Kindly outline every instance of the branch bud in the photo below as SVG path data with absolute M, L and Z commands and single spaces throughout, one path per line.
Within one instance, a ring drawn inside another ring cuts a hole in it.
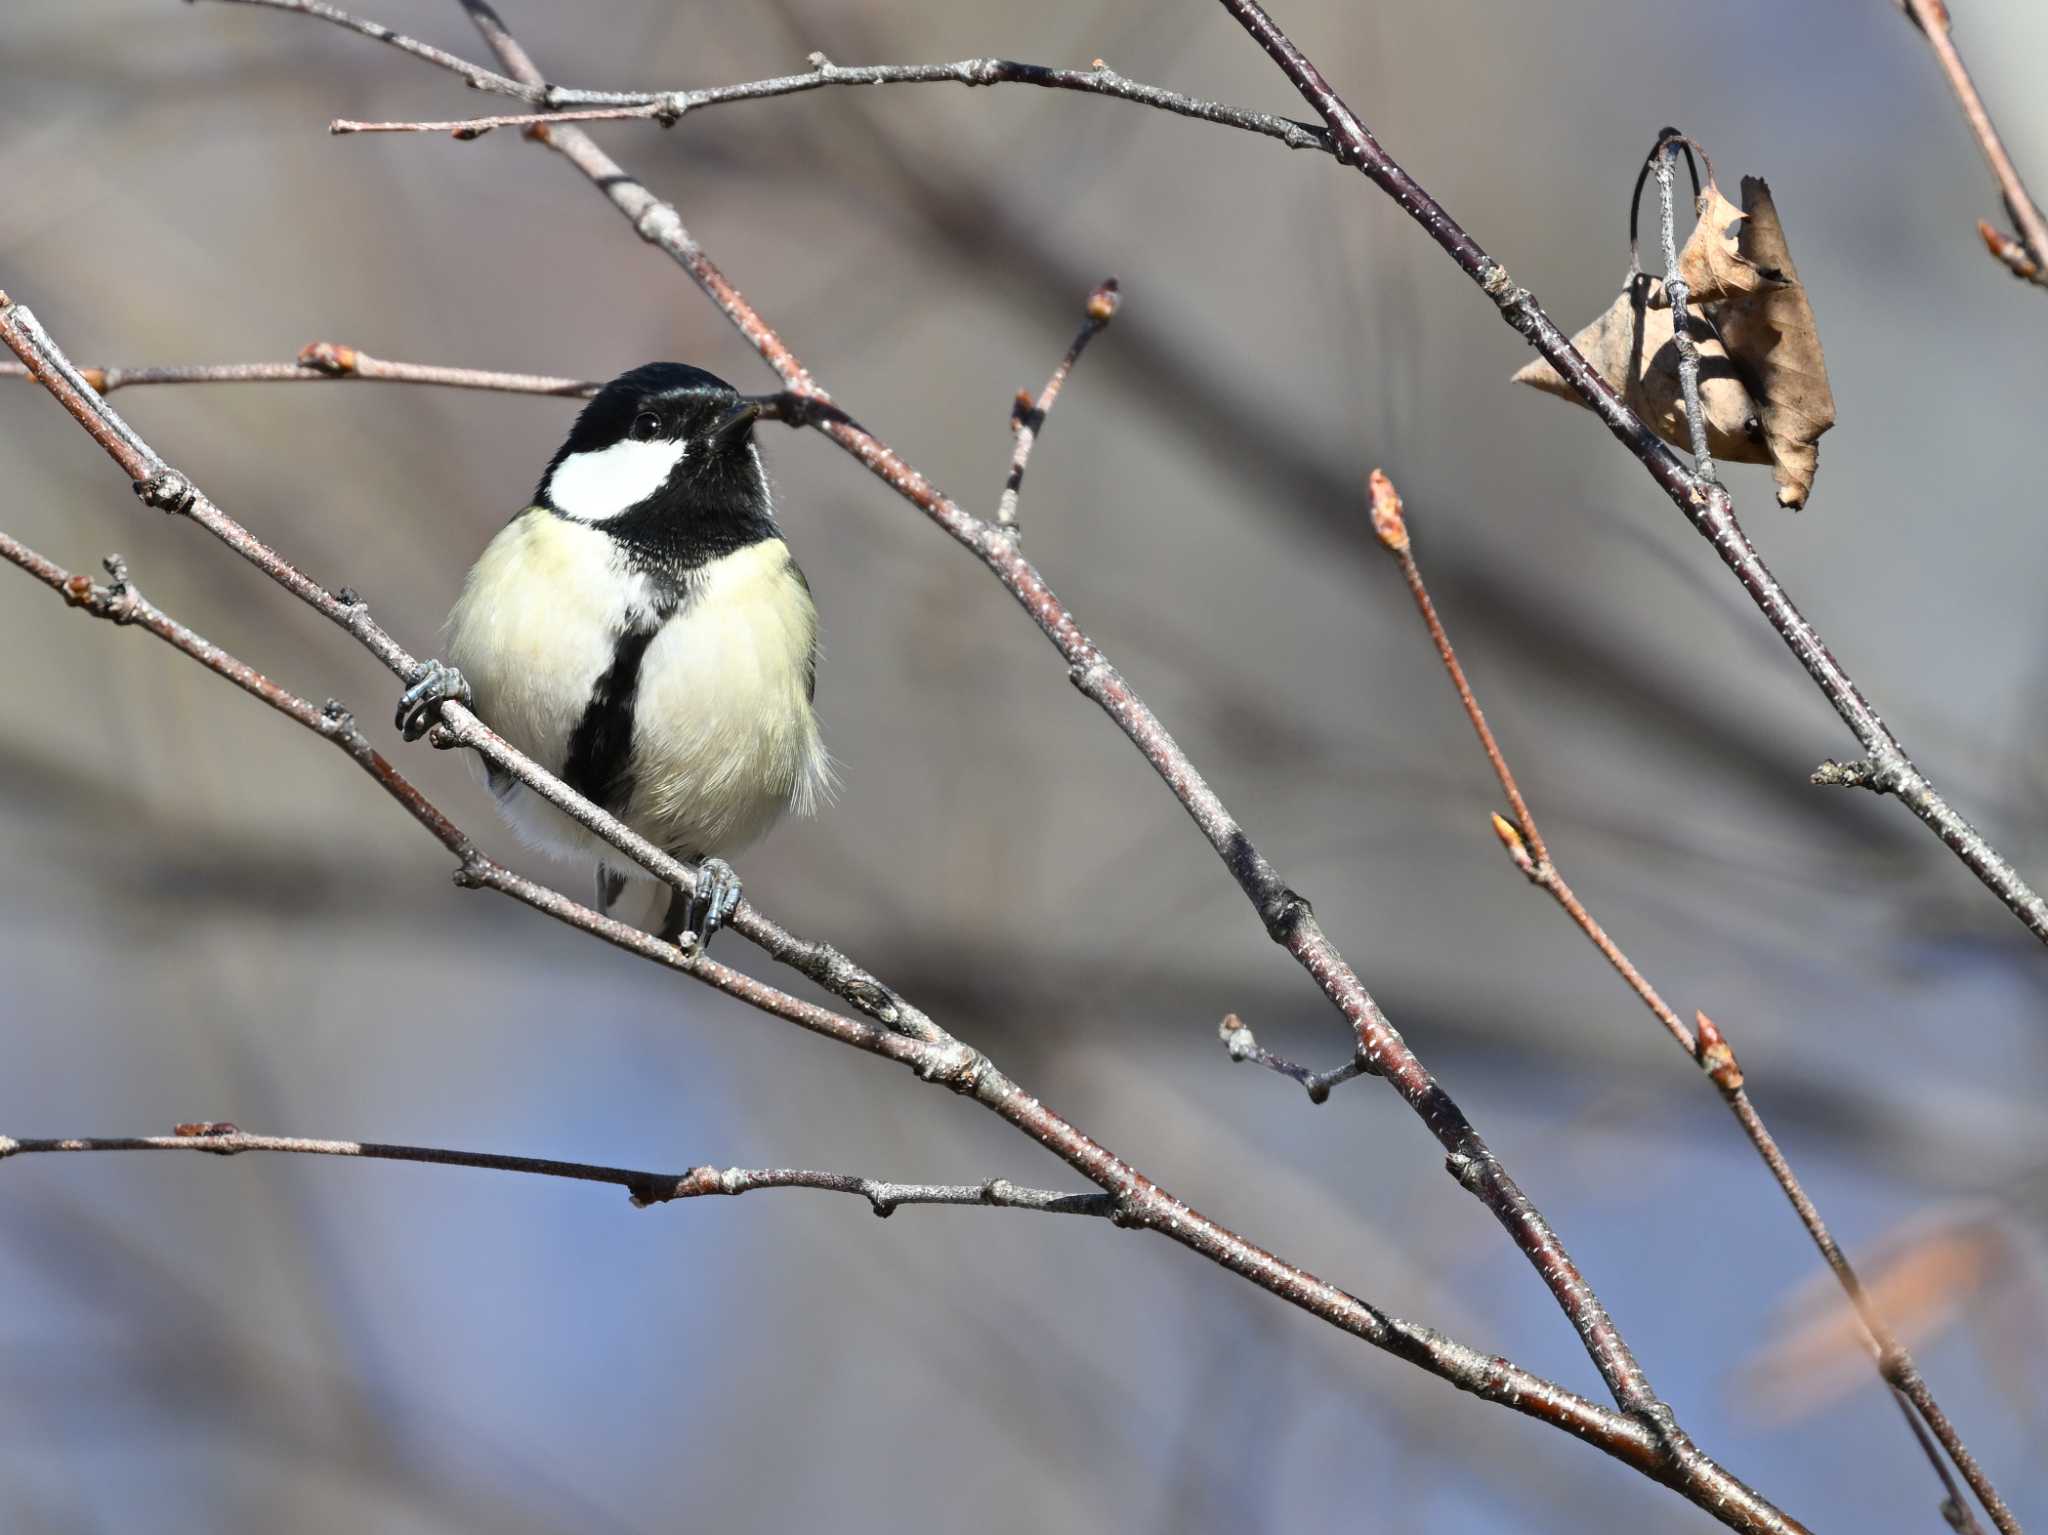
M 354 348 L 325 341 L 316 341 L 302 348 L 296 360 L 299 365 L 337 376 L 353 374 L 357 367 L 357 356 Z
M 2009 268 L 2015 275 L 2028 280 L 2039 279 L 2041 270 L 2021 242 L 2007 235 L 1986 221 L 1978 220 L 1977 231 L 1991 255 Z
M 1105 325 L 1116 315 L 1121 301 L 1118 281 L 1114 276 L 1106 279 L 1091 292 L 1086 307 L 1087 318 L 1099 325 Z
M 1370 512 L 1373 529 L 1385 547 L 1397 555 L 1404 555 L 1409 551 L 1410 542 L 1404 519 L 1402 499 L 1390 480 L 1381 469 L 1375 468 L 1369 477 Z
M 1716 1024 L 1702 1012 L 1696 1012 L 1698 1063 L 1724 1092 L 1735 1092 L 1744 1086 L 1744 1078 L 1732 1050 Z

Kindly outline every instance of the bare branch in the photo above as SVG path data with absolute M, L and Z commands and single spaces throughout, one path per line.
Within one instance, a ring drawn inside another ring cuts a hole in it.
M 157 385 L 320 382 L 343 380 L 365 380 L 551 396 L 590 397 L 602 386 L 598 382 L 550 376 L 400 362 L 378 358 L 345 344 L 317 341 L 302 348 L 295 362 L 82 367 L 77 370 L 80 378 L 101 396 L 126 387 Z M 0 363 L 0 377 L 26 379 L 33 376 L 25 363 Z
M 1335 1069 L 1317 1072 L 1270 1051 L 1258 1042 L 1252 1030 L 1234 1013 L 1225 1016 L 1217 1031 L 1233 1061 L 1248 1061 L 1295 1081 L 1303 1087 L 1312 1103 L 1320 1104 L 1326 1101 L 1332 1088 L 1364 1073 L 1365 1068 L 1356 1058 Z
M 1698 1013 L 1696 1036 L 1588 910 L 1558 869 L 1514 774 L 1484 714 L 1423 579 L 1400 496 L 1384 473 L 1375 469 L 1370 480 L 1372 522 L 1381 541 L 1398 562 L 1418 612 L 1515 818 L 1493 817 L 1494 828 L 1515 867 L 1559 905 L 1688 1056 L 1708 1075 L 1791 1205 L 1854 1308 L 1879 1373 L 1904 1402 L 1917 1437 L 1921 1430 L 1910 1409 L 1916 1409 L 1976 1490 L 2002 1533 L 2017 1535 L 2017 1522 L 1936 1402 L 1912 1358 L 1878 1312 L 1818 1210 L 1747 1095 L 1743 1075 L 1722 1033 L 1704 1013 Z M 1668 174 L 1668 158 L 1659 167 Z
M 1902 11 L 1928 41 L 1999 188 L 2003 202 L 2020 235 L 2018 242 L 1980 220 L 1978 230 L 1991 254 L 2020 278 L 2048 287 L 2048 223 L 2026 187 L 2002 141 L 1954 43 L 1949 12 L 1944 0 L 1898 0 Z
M 1660 135 L 1653 157 L 1660 198 L 1660 242 L 1665 267 L 1664 286 L 1673 315 L 1674 339 L 1679 358 L 1679 373 L 1696 474 L 1703 480 L 1712 481 L 1715 475 L 1699 390 L 1700 351 L 1691 329 L 1690 292 L 1681 272 L 1675 234 L 1674 179 L 1677 156 L 1686 139 L 1669 128 Z
M 783 96 L 838 85 L 953 83 L 973 87 L 1010 83 L 1112 97 L 1197 120 L 1271 137 L 1291 148 L 1333 153 L 1330 137 L 1321 126 L 1203 99 L 1125 78 L 1098 59 L 1088 70 L 1066 69 L 989 57 L 925 64 L 838 66 L 817 51 L 809 55 L 812 70 L 725 86 L 654 93 L 599 93 L 554 87 L 522 86 L 510 92 L 538 100 L 545 96 L 565 109 L 554 112 L 511 114 L 442 121 L 333 121 L 329 133 L 447 133 L 462 141 L 473 139 L 498 128 L 530 128 L 541 124 L 637 120 L 671 126 L 686 113 L 718 105 Z M 274 3 L 270 0 L 243 0 L 247 3 Z M 348 23 L 357 31 L 369 24 Z
M 997 526 L 1017 534 L 1017 510 L 1023 478 L 1037 437 L 1057 399 L 1065 381 L 1089 341 L 1113 319 L 1121 299 L 1114 276 L 1101 283 L 1089 296 L 1083 321 L 1072 343 L 1034 402 L 1028 393 L 1020 391 L 1011 414 L 1015 443 L 1005 487 L 1000 498 L 996 519 Z
M 903 1205 L 976 1205 L 1052 1213 L 1108 1217 L 1114 1212 L 1111 1196 L 1026 1187 L 999 1178 L 963 1185 L 898 1183 L 843 1173 L 807 1170 L 695 1167 L 681 1174 L 662 1173 L 559 1160 L 411 1145 L 251 1134 L 223 1121 L 180 1124 L 171 1136 L 28 1138 L 0 1137 L 0 1158 L 43 1153 L 138 1151 L 195 1151 L 224 1156 L 247 1152 L 295 1154 L 453 1166 L 616 1185 L 626 1190 L 637 1208 L 708 1195 L 735 1196 L 759 1190 L 790 1188 L 854 1194 L 867 1199 L 876 1215 L 885 1217 Z

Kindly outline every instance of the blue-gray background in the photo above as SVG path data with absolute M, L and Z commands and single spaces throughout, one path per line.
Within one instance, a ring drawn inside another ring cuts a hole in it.
M 2044 955 L 1899 807 L 1802 783 L 1852 742 L 1705 547 L 1589 416 L 1504 381 L 1526 355 L 1465 280 L 1387 200 L 1322 158 L 1125 105 L 1029 90 L 913 87 L 815 94 L 605 131 L 848 406 L 970 506 L 993 507 L 1012 392 L 1041 382 L 1093 280 L 1121 275 L 1126 314 L 1084 363 L 1035 460 L 1025 508 L 1028 549 L 1291 880 L 1557 1225 L 1701 1443 L 1820 1529 L 1939 1530 L 1931 1478 L 1871 1373 L 1837 1345 L 1814 1253 L 1707 1086 L 1492 841 L 1496 791 L 1358 504 L 1372 464 L 1397 476 L 1448 620 L 1567 871 L 1674 1002 L 1714 1013 L 1843 1240 L 1881 1272 L 1939 1393 L 2021 1511 L 2048 1520 L 2041 1441 Z M 0 1524 L 11 1531 L 609 1531 L 843 1529 L 1705 1529 L 1705 1517 L 1598 1456 L 1372 1352 L 1165 1243 L 1082 1222 L 775 1193 L 633 1213 L 614 1191 L 470 1172 L 294 1160 L 104 1157 L 13 1161 L 0 1175 Z M 183 1119 L 679 1168 L 702 1161 L 1066 1183 L 1064 1170 L 975 1108 L 448 881 L 447 859 L 339 758 L 156 644 L 76 619 L 18 575 L 0 574 L 0 1132 L 158 1132 Z M 1286 1083 L 1228 1065 L 1213 1027 L 1231 1009 L 1292 1055 L 1335 1061 L 1345 1036 L 1154 780 L 984 570 L 825 443 L 772 434 L 766 448 L 829 634 L 819 700 L 847 788 L 829 815 L 779 832 L 742 867 L 767 909 L 865 959 L 1074 1119 L 1202 1208 L 1375 1301 L 1598 1393 L 1570 1328 L 1404 1107 L 1368 1082 L 1311 1111 Z M 1939 783 L 2038 879 L 2048 875 L 2040 397 L 2048 301 L 1987 261 L 1971 228 L 1997 199 L 1926 48 L 1889 3 L 1292 4 L 1281 15 L 1390 147 L 1569 328 L 1611 300 L 1636 160 L 1668 119 L 1706 142 L 1724 176 L 1768 175 L 1823 328 L 1840 414 L 1808 512 L 1776 512 L 1763 470 L 1732 481 L 1766 554 Z M 420 63 L 304 19 L 163 0 L 14 0 L 0 19 L 0 278 L 86 363 L 282 359 L 319 337 L 395 358 L 602 376 L 660 356 L 767 383 L 744 343 L 565 166 L 514 137 L 329 139 L 330 116 L 456 116 L 495 105 Z M 326 384 L 123 393 L 120 408 L 225 506 L 425 652 L 469 557 L 524 496 L 571 414 L 564 401 Z M 1121 72 L 1300 116 L 1302 104 L 1220 9 L 1202 4 L 505 3 L 544 68 L 563 83 L 666 88 L 780 73 L 820 47 L 845 64 L 998 54 Z M 192 529 L 148 513 L 39 390 L 4 385 L 5 527 L 76 570 L 118 548 L 153 598 L 290 685 L 381 720 L 394 685 L 367 657 Z M 1959 8 L 1958 35 L 2023 165 L 2048 179 L 2048 10 L 1984 0 Z M 414 748 L 400 762 L 496 848 L 510 848 L 460 764 Z M 452 3 L 365 0 L 378 18 L 477 56 Z

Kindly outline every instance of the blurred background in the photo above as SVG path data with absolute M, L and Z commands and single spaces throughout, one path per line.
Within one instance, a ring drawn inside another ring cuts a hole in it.
M 1676 1006 L 1713 1013 L 1837 1234 L 1886 1290 L 1938 1394 L 2020 1513 L 2048 1520 L 2043 1398 L 2048 958 L 1897 805 L 1805 785 L 1812 764 L 1854 744 L 1710 552 L 1589 415 L 1506 381 L 1527 352 L 1393 204 L 1322 157 L 1108 100 L 935 86 L 822 92 L 598 132 L 684 219 L 844 404 L 971 508 L 994 507 L 1013 392 L 1042 384 L 1095 280 L 1120 275 L 1125 311 L 1084 360 L 1034 459 L 1023 508 L 1027 551 L 1181 741 L 1555 1223 L 1699 1442 L 1794 1514 L 1827 1529 L 1939 1530 L 1935 1482 L 1846 1333 L 1811 1246 L 1709 1087 L 1493 841 L 1497 791 L 1361 505 L 1372 465 L 1395 476 L 1442 611 L 1565 871 Z M 910 1209 L 881 1225 L 854 1199 L 780 1192 L 633 1212 L 617 1191 L 476 1172 L 291 1159 L 106 1156 L 15 1160 L 0 1175 L 0 1525 L 23 1534 L 165 1527 L 322 1532 L 1033 1529 L 1704 1530 L 1705 1516 L 1610 1462 L 1353 1342 L 1165 1242 L 1023 1213 Z M 161 646 L 73 616 L 21 576 L 0 572 L 0 1133 L 146 1134 L 207 1117 L 269 1132 L 433 1143 L 653 1167 L 803 1165 L 927 1180 L 1076 1181 L 990 1115 L 449 880 L 448 861 L 342 759 Z M 1071 1118 L 1207 1212 L 1373 1301 L 1599 1395 L 1574 1333 L 1406 1108 L 1368 1081 L 1313 1109 L 1289 1083 L 1229 1064 L 1214 1027 L 1235 1010 L 1276 1050 L 1334 1065 L 1347 1036 L 1147 770 L 985 570 L 822 439 L 781 432 L 763 442 L 828 635 L 818 700 L 846 788 L 829 814 L 781 829 L 740 866 L 765 909 L 865 961 Z M 2048 877 L 2048 538 L 2035 459 L 2048 302 L 1987 259 L 1972 230 L 1997 197 L 1924 43 L 1886 2 L 1289 4 L 1279 16 L 1391 149 L 1572 330 L 1609 304 L 1625 272 L 1628 186 L 1667 120 L 1706 143 L 1725 182 L 1768 176 L 1822 329 L 1840 412 L 1806 513 L 1776 510 L 1767 469 L 1731 470 L 1739 508 L 1777 571 L 1938 784 L 2037 882 Z M 516 137 L 329 139 L 330 117 L 453 116 L 497 108 L 445 74 L 328 26 L 250 9 L 147 0 L 11 0 L 0 23 L 0 279 L 82 364 L 284 360 L 316 338 L 398 359 L 603 377 L 659 356 L 770 384 L 739 336 L 567 166 Z M 344 384 L 128 390 L 117 406 L 224 506 L 426 654 L 469 559 L 524 498 L 575 409 L 563 400 Z M 802 66 L 1001 55 L 1123 74 L 1301 117 L 1303 104 L 1214 5 L 503 0 L 506 16 L 553 80 L 622 89 L 729 83 Z M 99 452 L 32 385 L 0 381 L 7 530 L 77 571 L 118 549 L 155 601 L 298 691 L 351 703 L 379 738 L 396 686 L 366 655 L 192 528 L 139 509 Z M 1974 0 L 1956 34 L 2023 169 L 2048 182 L 2048 9 Z M 527 866 L 459 762 L 415 747 L 397 760 L 488 845 Z M 482 59 L 453 4 L 363 0 L 375 18 Z

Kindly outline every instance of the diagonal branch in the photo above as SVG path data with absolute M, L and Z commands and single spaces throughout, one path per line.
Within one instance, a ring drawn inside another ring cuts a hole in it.
M 1944 0 L 1897 0 L 1903 12 L 1928 41 L 1999 188 L 2004 205 L 2020 234 L 2017 242 L 1981 219 L 1977 227 L 1989 251 L 2018 277 L 2048 287 L 2048 222 L 2031 196 L 1994 125 L 1953 40 L 1949 12 Z
M 394 1161 L 469 1168 L 616 1185 L 626 1190 L 636 1208 L 711 1195 L 734 1196 L 765 1189 L 804 1189 L 851 1194 L 867 1199 L 875 1215 L 885 1217 L 904 1205 L 975 1205 L 1051 1213 L 1106 1217 L 1115 1213 L 1112 1196 L 1025 1187 L 997 1177 L 975 1184 L 917 1184 L 886 1181 L 853 1174 L 784 1168 L 752 1169 L 697 1166 L 683 1173 L 660 1173 L 561 1160 L 410 1145 L 251 1134 L 223 1121 L 179 1124 L 171 1136 L 28 1138 L 0 1137 L 0 1158 L 47 1153 L 142 1151 L 197 1151 L 221 1156 L 261 1152 Z
M 1016 536 L 1018 507 L 1022 483 L 1036 440 L 1068 377 L 1086 346 L 1115 317 L 1120 301 L 1117 279 L 1110 277 L 1089 295 L 1081 328 L 1035 400 L 1021 390 L 1013 407 L 1012 424 L 1015 440 L 1010 466 L 996 515 L 997 526 Z
M 1696 476 L 1636 415 L 1535 301 L 1380 144 L 1322 74 L 1254 0 L 1220 0 L 1221 5 L 1255 38 L 1331 129 L 1339 162 L 1354 166 L 1397 202 L 1495 303 L 1505 321 L 1540 353 L 1640 462 L 1688 520 L 1710 543 L 1855 736 L 1881 775 L 1877 784 L 1896 795 L 2035 936 L 2048 944 L 2048 904 L 1992 845 L 1940 796 L 1768 568 L 1742 529 L 1725 488 Z
M 1915 1409 L 1970 1483 L 2004 1535 L 2018 1535 L 2019 1524 L 1933 1396 L 1913 1359 L 1878 1310 L 1746 1092 L 1744 1077 L 1722 1033 L 1704 1013 L 1698 1013 L 1696 1036 L 1584 905 L 1557 866 L 1515 776 L 1478 701 L 1426 585 L 1412 543 L 1401 497 L 1385 474 L 1376 468 L 1369 479 L 1371 520 L 1380 541 L 1398 563 L 1418 613 L 1510 807 L 1513 819 L 1493 816 L 1494 827 L 1512 862 L 1530 882 L 1550 895 L 1678 1044 L 1708 1075 L 1792 1207 L 1852 1305 L 1881 1378 L 1892 1388 L 1918 1438 Z M 1947 1488 L 1950 1479 L 1937 1458 L 1936 1469 Z

